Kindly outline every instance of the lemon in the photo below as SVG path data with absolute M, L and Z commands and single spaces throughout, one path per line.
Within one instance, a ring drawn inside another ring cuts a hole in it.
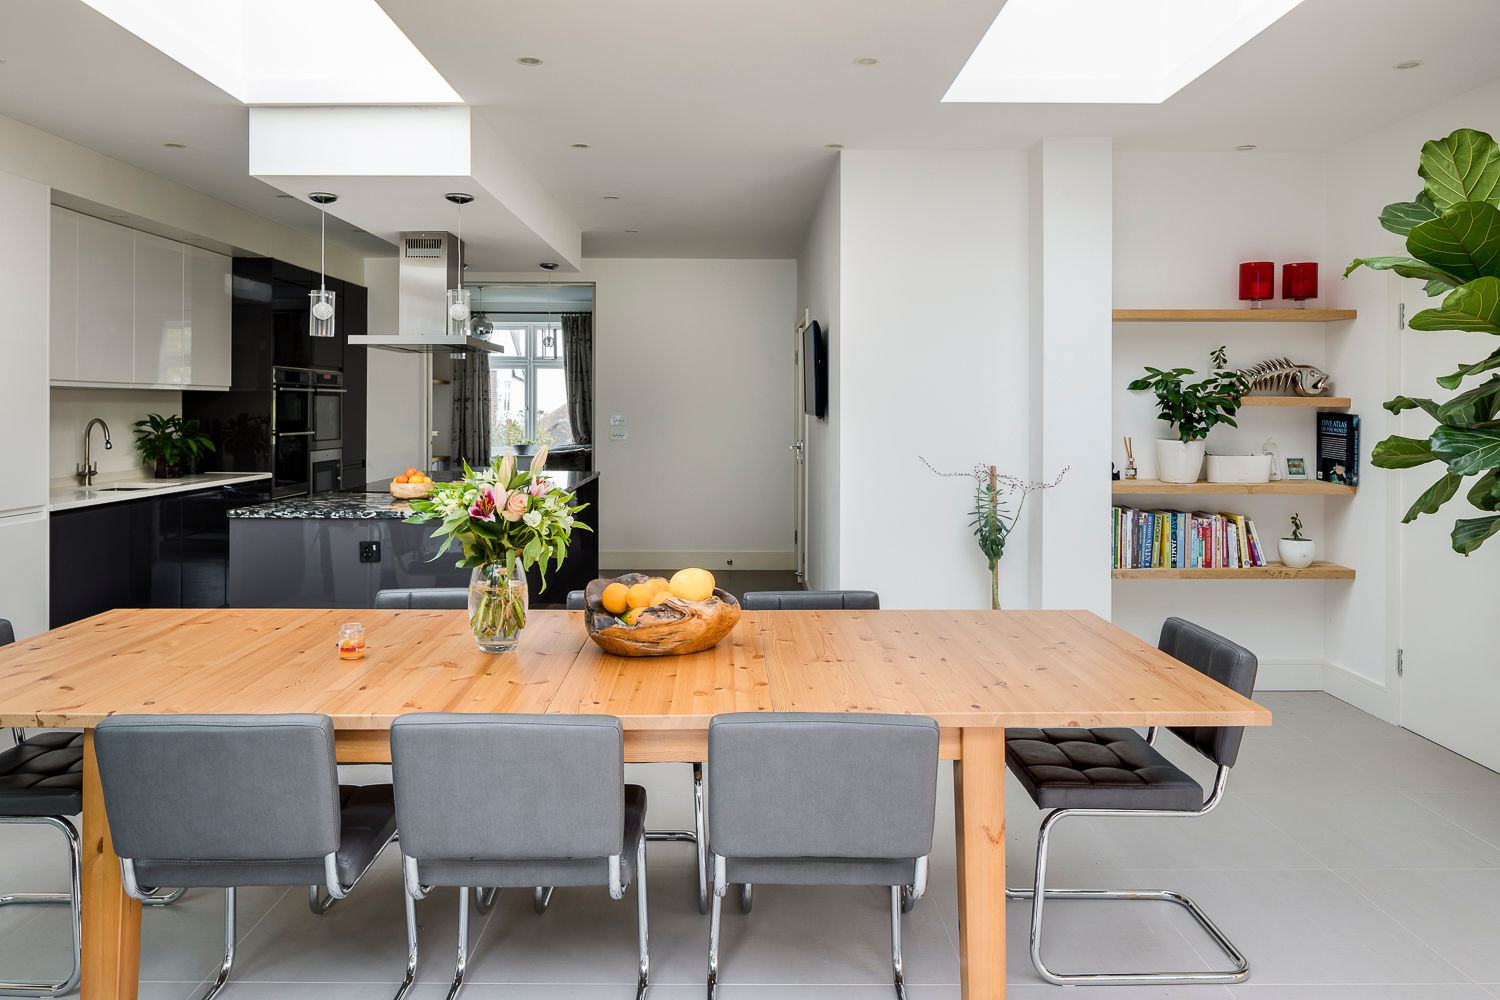
M 652 590 L 644 583 L 639 583 L 630 587 L 626 596 L 626 603 L 631 609 L 649 606 L 652 602 Z
M 629 589 L 624 583 L 614 582 L 606 586 L 601 595 L 601 602 L 605 610 L 612 615 L 619 615 L 626 611 L 628 607 L 627 596 Z
M 673 595 L 686 601 L 703 601 L 712 596 L 715 586 L 715 580 L 710 572 L 697 568 L 686 568 L 677 572 L 670 581 L 670 590 Z

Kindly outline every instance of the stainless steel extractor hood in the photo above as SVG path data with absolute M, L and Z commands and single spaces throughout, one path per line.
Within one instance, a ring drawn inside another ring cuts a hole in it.
M 474 352 L 491 353 L 501 350 L 500 345 L 476 336 L 451 334 L 447 311 L 447 290 L 459 286 L 459 240 L 453 234 L 445 232 L 402 232 L 399 239 L 398 323 L 396 331 L 379 331 L 347 338 L 350 345 L 421 354 Z

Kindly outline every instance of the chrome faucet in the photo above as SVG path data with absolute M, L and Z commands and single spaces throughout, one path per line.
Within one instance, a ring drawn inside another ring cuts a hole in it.
M 91 486 L 98 470 L 97 463 L 91 463 L 91 437 L 93 428 L 97 424 L 102 428 L 104 437 L 104 446 L 107 451 L 113 449 L 108 424 L 102 418 L 93 418 L 86 426 L 84 434 L 84 460 L 83 465 L 77 467 L 75 475 L 80 485 Z

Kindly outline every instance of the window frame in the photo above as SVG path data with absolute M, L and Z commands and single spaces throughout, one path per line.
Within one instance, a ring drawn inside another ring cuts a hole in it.
M 496 368 L 522 369 L 526 389 L 524 406 L 526 414 L 524 433 L 526 441 L 535 439 L 537 432 L 537 369 L 563 369 L 564 365 L 560 341 L 562 334 L 561 317 L 550 323 L 544 321 L 522 322 L 491 322 L 492 327 L 496 335 L 504 331 L 508 332 L 522 329 L 526 330 L 524 357 L 499 354 L 490 354 L 492 366 Z M 555 329 L 559 338 L 559 347 L 556 358 L 542 358 L 538 356 L 541 338 L 548 329 Z M 502 364 L 493 364 L 497 358 L 504 359 Z

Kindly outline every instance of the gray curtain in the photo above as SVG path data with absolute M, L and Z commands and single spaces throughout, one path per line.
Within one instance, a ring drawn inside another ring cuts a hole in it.
M 568 398 L 569 419 L 575 443 L 588 446 L 592 440 L 593 400 L 593 341 L 591 313 L 565 313 L 560 317 L 564 335 L 563 358 Z
M 488 466 L 491 461 L 491 428 L 489 359 L 486 353 L 468 352 L 463 359 L 452 358 L 452 441 L 451 445 L 452 467 L 461 469 L 461 462 L 466 461 L 473 467 Z

